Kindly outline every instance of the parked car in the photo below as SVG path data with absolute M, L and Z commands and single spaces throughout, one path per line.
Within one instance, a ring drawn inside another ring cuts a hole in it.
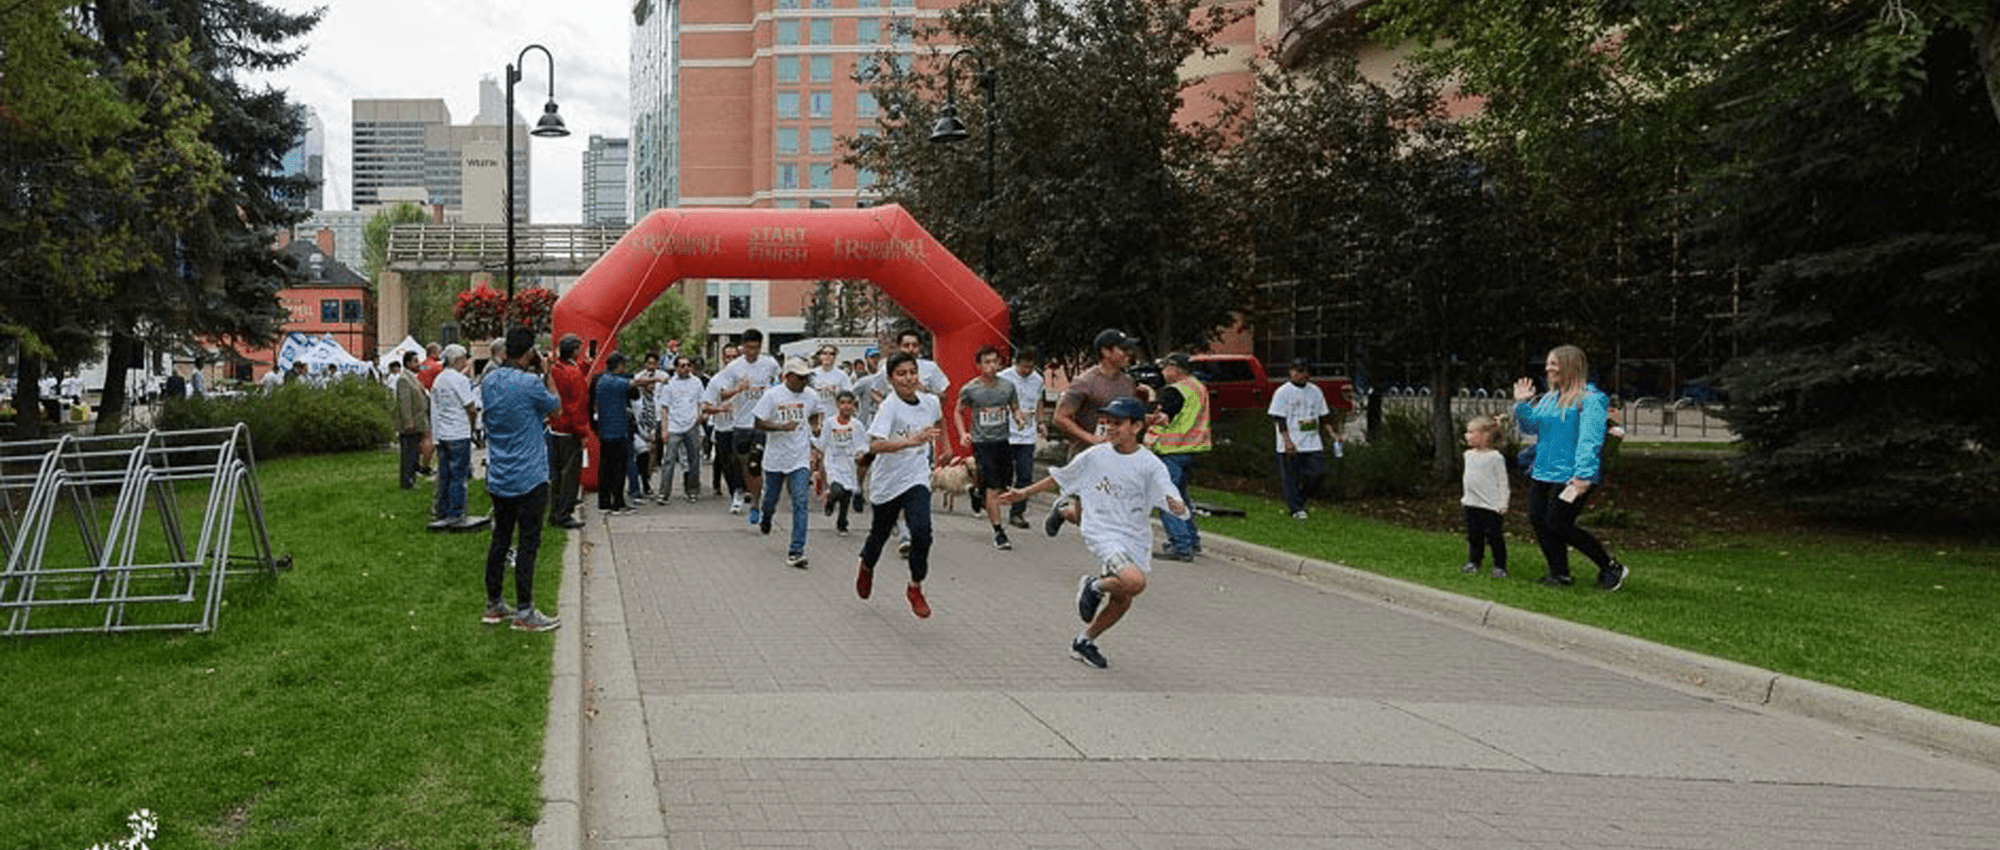
M 1257 357 L 1250 355 L 1203 354 L 1191 356 L 1194 374 L 1209 390 L 1210 402 L 1215 410 L 1268 409 L 1272 392 L 1287 379 L 1287 375 L 1271 376 Z M 1353 406 L 1351 379 L 1344 377 L 1315 377 L 1311 381 L 1320 387 L 1325 394 L 1329 407 L 1335 410 L 1351 410 Z

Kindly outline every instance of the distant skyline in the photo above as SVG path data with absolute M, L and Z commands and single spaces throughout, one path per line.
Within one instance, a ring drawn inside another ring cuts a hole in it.
M 305 0 L 265 0 L 269 5 L 297 13 L 324 4 L 328 11 L 314 30 L 298 42 L 305 54 L 288 69 L 247 79 L 250 86 L 264 83 L 288 91 L 293 102 L 312 108 L 326 127 L 325 206 L 345 210 L 351 203 L 351 103 L 358 98 L 438 98 L 444 100 L 455 124 L 468 124 L 479 112 L 479 79 L 489 77 L 504 87 L 504 70 L 530 43 L 546 46 L 555 59 L 555 98 L 571 136 L 531 140 L 532 218 L 537 223 L 574 223 L 582 220 L 581 161 L 590 136 L 629 137 L 628 53 L 630 18 L 627 0 L 570 0 L 558 3 L 519 0 L 353 0 L 315 3 Z M 535 50 L 526 59 L 522 81 L 516 86 L 516 113 L 532 124 L 540 115 L 549 90 L 548 59 Z

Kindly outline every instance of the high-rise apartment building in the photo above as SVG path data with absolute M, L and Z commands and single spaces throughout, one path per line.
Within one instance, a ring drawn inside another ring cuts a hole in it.
M 508 127 L 500 124 L 454 125 L 442 99 L 357 99 L 353 101 L 352 208 L 363 210 L 384 202 L 384 189 L 422 189 L 429 202 L 470 223 L 499 223 L 502 218 L 505 173 L 501 166 Z M 516 180 L 513 208 L 518 222 L 530 222 L 529 151 L 527 128 L 518 118 L 511 122 L 514 135 Z
M 632 8 L 633 20 L 629 58 L 631 129 L 628 172 L 630 204 L 635 218 L 642 218 L 653 210 L 678 206 L 678 160 L 677 47 L 680 4 L 671 0 L 637 0 Z
M 279 172 L 284 175 L 303 175 L 319 182 L 305 194 L 288 202 L 288 206 L 302 210 L 318 210 L 324 208 L 323 182 L 325 178 L 325 130 L 323 122 L 313 110 L 307 107 L 304 111 L 306 129 L 298 143 L 282 156 Z
M 628 211 L 627 181 L 629 158 L 629 140 L 622 138 L 609 138 L 592 134 L 582 157 L 582 223 L 589 225 L 620 225 L 632 223 L 634 217 Z

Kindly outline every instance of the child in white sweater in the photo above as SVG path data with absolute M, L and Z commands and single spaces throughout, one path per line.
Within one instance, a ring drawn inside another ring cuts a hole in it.
M 1489 545 L 1493 555 L 1492 578 L 1505 578 L 1507 557 L 1503 531 L 1503 517 L 1509 501 L 1509 487 L 1505 461 L 1494 447 L 1502 437 L 1498 423 L 1490 416 L 1473 417 L 1467 424 L 1464 436 L 1469 447 L 1464 454 L 1463 493 L 1461 501 L 1465 513 L 1468 560 L 1461 568 L 1464 573 L 1475 574 L 1480 570 L 1484 551 Z

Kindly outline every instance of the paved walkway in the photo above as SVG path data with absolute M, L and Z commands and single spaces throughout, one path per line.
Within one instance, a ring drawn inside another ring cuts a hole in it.
M 1514 639 L 1345 595 L 1218 557 L 1156 564 L 1153 584 L 1124 622 L 1100 641 L 1112 667 L 1096 671 L 1068 658 L 1067 644 L 1078 628 L 1072 592 L 1086 560 L 1072 527 L 1055 540 L 1017 529 L 1014 552 L 992 551 L 983 518 L 941 515 L 928 595 L 936 615 L 918 621 L 902 600 L 903 564 L 892 555 L 878 569 L 875 598 L 860 601 L 851 589 L 864 523 L 843 539 L 815 512 L 806 571 L 782 565 L 787 516 L 768 539 L 712 499 L 591 522 L 582 539 L 581 600 L 565 595 L 566 638 L 583 642 L 581 688 L 556 688 L 558 702 L 582 694 L 581 836 L 538 830 L 539 844 L 623 850 L 719 848 L 1606 848 L 2000 848 L 2000 771 L 1811 720 L 1708 698 Z

